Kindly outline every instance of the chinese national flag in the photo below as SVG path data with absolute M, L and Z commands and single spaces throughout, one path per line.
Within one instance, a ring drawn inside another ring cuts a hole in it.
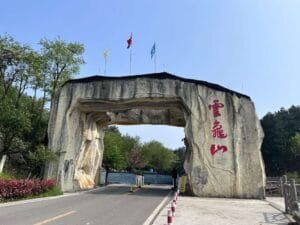
M 130 37 L 127 41 L 127 49 L 129 49 L 131 47 L 132 43 L 132 32 L 130 36 Z

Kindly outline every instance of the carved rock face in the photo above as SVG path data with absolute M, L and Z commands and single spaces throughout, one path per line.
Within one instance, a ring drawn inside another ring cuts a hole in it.
M 263 134 L 254 106 L 249 97 L 210 83 L 181 78 L 165 73 L 127 77 L 93 77 L 75 80 L 71 80 L 64 85 L 54 100 L 49 123 L 49 147 L 59 155 L 59 162 L 47 165 L 46 178 L 57 178 L 63 190 L 68 191 L 93 187 L 97 170 L 102 161 L 104 129 L 111 124 L 162 124 L 185 127 L 185 144 L 187 148 L 186 160 L 184 165 L 192 191 L 196 196 L 263 198 L 265 177 L 264 168 L 260 150 Z M 64 161 L 70 161 L 75 162 L 68 165 L 68 169 L 64 169 Z

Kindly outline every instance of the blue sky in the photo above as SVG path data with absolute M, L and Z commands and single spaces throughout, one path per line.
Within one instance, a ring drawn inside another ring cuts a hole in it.
M 300 0 L 198 0 L 165 0 L 161 1 L 147 0 L 112 0 L 108 1 L 100 0 L 45 0 L 41 1 L 1 0 L 0 35 L 7 33 L 22 43 L 28 43 L 36 49 L 38 41 L 42 38 L 52 39 L 58 37 L 67 41 L 76 41 L 85 45 L 85 52 L 84 56 L 86 63 L 76 77 L 80 77 L 98 74 L 102 74 L 104 70 L 104 61 L 101 54 L 105 48 L 109 49 L 109 57 L 107 67 L 107 75 L 117 76 L 129 74 L 129 53 L 126 47 L 126 41 L 132 31 L 133 34 L 133 53 L 132 74 L 140 74 L 154 72 L 153 62 L 150 58 L 150 50 L 155 40 L 157 51 L 157 71 L 166 71 L 180 76 L 217 83 L 226 87 L 250 95 L 256 106 L 257 113 L 260 118 L 268 112 L 273 112 L 282 107 L 287 107 L 300 104 L 300 36 Z M 168 146 L 174 148 L 183 144 L 180 140 L 183 136 L 182 129 L 173 129 L 164 127 L 145 126 L 141 127 L 121 127 L 122 132 L 141 136 L 142 140 L 159 139 Z

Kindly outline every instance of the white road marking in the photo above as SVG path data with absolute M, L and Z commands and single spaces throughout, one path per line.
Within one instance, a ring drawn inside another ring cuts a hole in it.
M 146 220 L 143 224 L 144 225 L 150 225 L 158 215 L 162 209 L 165 205 L 168 200 L 170 200 L 170 198 L 173 192 L 171 190 L 168 194 L 163 200 L 156 208 Z
M 35 225 L 42 225 L 53 221 L 69 215 L 72 214 L 76 213 L 76 211 L 74 210 L 54 217 L 48 219 L 34 224 Z

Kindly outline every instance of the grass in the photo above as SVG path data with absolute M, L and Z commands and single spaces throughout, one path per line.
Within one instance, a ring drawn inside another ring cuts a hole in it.
M 55 186 L 49 189 L 45 192 L 35 196 L 32 197 L 34 198 L 45 197 L 49 197 L 53 196 L 62 195 L 63 193 L 59 187 L 57 186 Z
M 3 172 L 1 173 L 0 174 L 0 179 L 14 179 L 16 178 L 12 175 L 8 173 Z

